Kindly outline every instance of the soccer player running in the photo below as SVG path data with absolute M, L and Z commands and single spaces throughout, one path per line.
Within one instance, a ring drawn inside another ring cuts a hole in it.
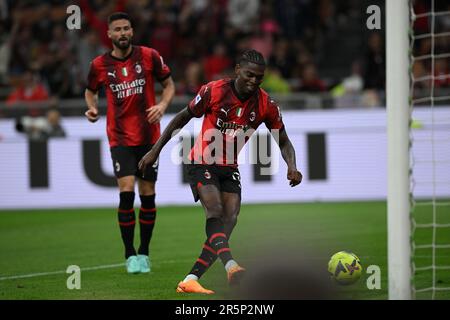
M 102 85 L 105 89 L 107 100 L 107 132 L 114 171 L 120 192 L 120 200 L 118 210 L 118 219 L 121 235 L 125 249 L 126 268 L 128 273 L 148 273 L 151 269 L 151 263 L 149 257 L 149 246 L 152 235 L 156 217 L 155 198 L 155 185 L 158 165 L 156 161 L 145 169 L 144 174 L 138 170 L 138 162 L 144 154 L 148 152 L 160 137 L 160 120 L 174 96 L 175 89 L 170 70 L 156 50 L 147 47 L 131 45 L 133 30 L 130 18 L 126 13 L 118 12 L 108 17 L 108 37 L 112 40 L 113 50 L 97 57 L 91 63 L 85 98 L 88 108 L 85 115 L 90 122 L 95 122 L 99 119 L 98 108 L 98 91 Z M 140 236 L 140 245 L 136 253 L 134 245 L 134 234 L 136 219 L 134 209 L 135 191 L 135 183 L 137 181 L 141 205 L 139 212 Z M 155 100 L 154 85 L 155 79 L 163 86 L 161 101 L 157 104 Z
M 240 176 L 237 166 L 237 155 L 254 131 L 263 121 L 274 137 L 279 136 L 278 143 L 283 157 L 288 166 L 287 177 L 292 187 L 298 185 L 302 179 L 302 175 L 297 169 L 294 149 L 287 135 L 281 116 L 280 109 L 264 90 L 259 88 L 265 74 L 265 62 L 263 56 L 255 50 L 248 50 L 241 55 L 235 67 L 236 79 L 224 79 L 211 82 L 203 86 L 196 97 L 190 102 L 188 106 L 177 114 L 168 125 L 161 137 L 154 146 L 140 161 L 139 168 L 144 171 L 156 161 L 163 147 L 170 139 L 175 130 L 183 128 L 194 116 L 198 118 L 204 116 L 202 130 L 189 154 L 188 175 L 195 202 L 200 199 L 206 214 L 206 238 L 200 256 L 185 279 L 178 284 L 177 292 L 210 294 L 215 293 L 201 286 L 198 280 L 218 257 L 219 257 L 226 268 L 229 285 L 238 284 L 245 271 L 233 258 L 228 241 L 236 224 L 241 204 L 241 193 Z

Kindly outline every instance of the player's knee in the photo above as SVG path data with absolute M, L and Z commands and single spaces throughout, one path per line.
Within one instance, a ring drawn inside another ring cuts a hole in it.
M 134 177 L 126 176 L 128 177 L 123 177 L 118 179 L 118 184 L 120 192 L 134 192 L 134 188 L 135 184 Z
M 140 194 L 145 195 L 154 195 L 155 193 L 155 183 L 153 182 L 147 181 L 143 181 L 141 180 L 139 184 L 139 190 Z

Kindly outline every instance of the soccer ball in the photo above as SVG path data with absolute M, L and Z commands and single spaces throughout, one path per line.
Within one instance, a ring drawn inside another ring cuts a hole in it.
M 328 264 L 328 271 L 333 279 L 338 283 L 343 285 L 347 285 L 355 283 L 361 276 L 362 271 L 362 267 L 359 259 L 354 253 L 346 251 L 340 251 L 332 256 Z

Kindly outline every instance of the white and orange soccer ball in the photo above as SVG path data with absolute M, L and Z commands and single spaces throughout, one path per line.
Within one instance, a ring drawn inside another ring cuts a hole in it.
M 362 272 L 362 268 L 360 260 L 354 253 L 347 251 L 341 251 L 334 254 L 331 258 L 328 264 L 328 271 L 333 279 L 338 283 L 343 285 L 347 285 L 355 283 L 361 276 Z

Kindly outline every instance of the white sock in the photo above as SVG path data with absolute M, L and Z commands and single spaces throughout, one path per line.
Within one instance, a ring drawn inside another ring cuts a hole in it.
M 190 280 L 195 280 L 197 281 L 199 279 L 196 275 L 192 274 L 188 274 L 184 280 L 182 281 L 185 282 L 186 282 Z
M 228 273 L 229 269 L 238 265 L 236 261 L 235 260 L 231 260 L 229 261 L 225 264 L 225 268 Z

